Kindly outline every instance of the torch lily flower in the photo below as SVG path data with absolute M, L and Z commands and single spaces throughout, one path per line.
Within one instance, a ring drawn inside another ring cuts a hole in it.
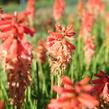
M 25 34 L 30 34 L 28 35 L 33 36 L 34 33 L 33 30 L 32 30 L 25 25 L 25 20 L 23 19 L 19 19 L 19 14 L 15 13 L 14 15 L 1 13 L 0 20 L 0 37 L 1 41 L 0 50 L 1 53 L 0 54 L 4 53 L 5 50 L 5 68 L 7 72 L 7 77 L 9 88 L 9 92 L 10 102 L 18 108 L 16 109 L 20 109 L 24 100 L 25 91 L 27 87 L 30 83 L 31 79 L 30 71 L 32 62 L 32 47 L 30 43 L 25 39 Z
M 48 55 L 49 55 L 51 60 L 50 61 L 50 66 L 55 66 L 51 68 L 51 70 L 58 69 L 59 67 L 63 69 L 64 71 L 69 63 L 70 63 L 71 59 L 71 55 L 75 48 L 75 47 L 71 42 L 73 37 L 75 33 L 71 25 L 65 28 L 64 28 L 60 25 L 56 25 L 56 32 L 49 32 L 50 36 L 48 36 L 47 43 L 47 47 Z M 57 66 L 58 64 L 58 68 Z
M 99 103 L 94 96 L 93 96 L 89 93 L 91 89 L 92 90 L 93 87 L 90 85 L 88 83 L 90 79 L 89 77 L 84 78 L 84 79 L 77 83 L 73 83 L 70 79 L 69 77 L 65 76 L 62 77 L 62 82 L 63 86 L 62 87 L 54 86 L 54 88 L 53 88 L 55 92 L 56 92 L 60 95 L 59 98 L 55 99 L 52 99 L 49 105 L 48 104 L 48 109 L 86 109 L 95 108 Z

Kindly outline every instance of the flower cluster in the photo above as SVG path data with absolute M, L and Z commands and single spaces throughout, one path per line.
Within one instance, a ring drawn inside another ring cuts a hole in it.
M 95 45 L 93 41 L 92 32 L 91 34 L 94 23 L 95 20 L 93 14 L 92 14 L 88 12 L 84 12 L 82 19 L 82 21 L 80 29 L 80 36 L 83 40 L 84 44 L 84 53 L 87 66 L 89 66 L 91 62 L 92 58 L 94 54 L 95 49 Z
M 80 29 L 80 35 L 83 39 L 84 40 L 88 39 L 86 38 L 89 37 L 91 36 L 91 32 L 93 27 L 94 22 L 94 18 L 93 14 L 92 14 L 88 12 L 84 12 L 82 19 L 82 21 Z
M 2 44 L 0 48 L 6 51 L 7 51 L 7 56 L 8 54 L 7 58 L 11 58 L 15 59 L 17 56 L 18 55 L 23 55 L 27 56 L 24 54 L 27 54 L 25 48 L 26 50 L 25 46 L 28 46 L 29 47 L 28 50 L 29 55 L 31 53 L 29 53 L 31 48 L 29 43 L 25 40 L 24 35 L 25 33 L 30 35 L 33 36 L 34 32 L 23 24 L 24 23 L 19 21 L 19 19 L 17 22 L 17 15 L 8 15 L 2 14 L 0 21 L 0 38 L 2 42 Z M 9 17 L 11 18 L 8 18 Z
M 63 85 L 62 87 L 54 86 L 54 91 L 58 93 L 60 95 L 58 99 L 52 99 L 49 105 L 48 104 L 48 109 L 88 109 L 92 108 L 91 109 L 96 107 L 99 103 L 95 97 L 90 94 L 90 90 L 91 91 L 93 87 L 90 85 L 88 83 L 90 79 L 89 77 L 84 78 L 84 79 L 77 83 L 73 83 L 67 76 L 63 76 L 62 81 Z
M 75 33 L 71 25 L 67 26 L 69 27 L 64 28 L 60 25 L 56 25 L 56 32 L 49 32 L 50 36 L 48 36 L 47 43 L 47 47 L 48 55 L 50 56 L 50 60 L 51 72 L 54 72 L 54 70 L 58 71 L 59 69 L 60 68 L 64 70 L 65 70 L 65 69 L 70 62 L 71 60 L 71 55 L 75 48 L 75 47 L 71 42 L 72 39 Z
M 32 57 L 32 48 L 30 44 L 25 38 L 25 34 L 29 34 L 29 35 L 33 36 L 34 32 L 29 28 L 26 26 L 23 20 L 21 22 L 21 18 L 19 21 L 19 14 L 16 14 L 16 13 L 13 15 L 9 14 L 1 13 L 0 20 L 0 38 L 2 42 L 2 43 L 0 46 L 1 54 L 5 52 L 5 69 L 7 70 L 9 89 L 9 93 L 11 100 L 12 104 L 16 105 L 17 107 L 17 109 L 21 109 L 20 108 L 23 102 L 24 98 L 25 90 L 28 85 L 29 85 L 31 78 L 29 70 L 31 69 Z
M 53 15 L 55 20 L 59 20 L 63 14 L 64 12 L 65 5 L 65 1 L 63 0 L 55 0 L 53 11 Z

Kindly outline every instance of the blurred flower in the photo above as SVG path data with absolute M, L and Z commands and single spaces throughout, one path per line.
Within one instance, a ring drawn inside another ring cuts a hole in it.
M 65 1 L 63 0 L 55 0 L 53 10 L 53 15 L 55 20 L 59 20 L 62 16 L 64 13 L 65 5 Z
M 87 64 L 87 66 L 89 66 L 91 62 L 93 55 L 94 57 L 95 48 L 95 44 L 93 43 L 93 39 L 90 37 L 86 39 L 84 46 L 85 59 Z
M 65 70 L 65 69 L 70 62 L 71 60 L 71 55 L 75 48 L 75 47 L 71 42 L 73 37 L 72 37 L 75 33 L 71 25 L 65 28 L 64 28 L 60 25 L 56 25 L 56 32 L 49 32 L 50 36 L 48 36 L 47 43 L 47 47 L 48 55 L 50 56 L 50 60 L 51 72 L 54 72 L 55 69 L 55 71 L 57 70 L 58 72 L 59 68 L 60 68 L 64 70 Z
M 90 85 L 88 83 L 90 79 L 89 77 L 84 78 L 84 79 L 77 83 L 73 83 L 67 76 L 63 76 L 62 81 L 62 85 L 63 83 L 62 87 L 54 86 L 54 91 L 56 92 L 60 95 L 58 99 L 52 99 L 49 105 L 48 104 L 48 109 L 88 109 L 92 108 L 91 109 L 96 107 L 99 103 L 94 96 L 93 96 L 89 93 L 91 89 L 92 90 L 93 87 Z
M 96 15 L 97 15 L 104 12 L 105 6 L 103 2 L 101 1 L 103 0 L 88 0 L 87 7 L 89 11 L 90 12 L 95 14 Z
M 78 11 L 79 18 L 80 17 L 82 17 L 85 10 L 85 8 L 83 0 L 79 0 L 78 3 L 77 7 Z
M 42 39 L 41 38 L 38 42 L 38 44 L 36 50 L 36 54 L 38 59 L 42 64 L 45 63 L 46 59 L 46 44 L 44 40 Z
M 0 109 L 5 109 L 5 104 L 3 100 L 0 100 Z
M 75 25 L 75 21 L 74 16 L 70 14 L 68 17 L 68 24 L 70 24 L 74 27 L 72 28 L 76 28 L 73 26 Z
M 27 6 L 25 12 L 28 12 L 30 14 L 27 16 L 29 23 L 30 27 L 33 27 L 33 23 L 35 22 L 33 22 L 35 18 L 35 4 L 36 0 L 27 0 Z
M 95 84 L 93 92 L 95 94 L 99 97 L 103 98 L 105 101 L 109 102 L 109 76 L 107 75 L 106 74 L 104 71 L 101 71 L 97 74 L 95 75 L 99 78 L 92 81 L 93 83 L 94 84 Z
M 33 19 L 35 15 L 35 0 L 28 0 L 27 4 L 27 8 L 26 11 L 31 13 L 30 14 L 30 15 Z
M 91 32 L 93 27 L 94 21 L 94 19 L 93 14 L 92 14 L 88 12 L 84 12 L 82 19 L 82 21 L 80 29 L 80 37 L 84 39 L 82 40 L 85 40 L 89 37 L 91 36 Z

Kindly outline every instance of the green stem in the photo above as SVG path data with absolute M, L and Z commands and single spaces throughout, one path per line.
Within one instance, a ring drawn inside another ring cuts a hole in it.
M 43 92 L 45 91 L 47 95 L 47 92 L 45 82 L 45 76 L 43 70 L 42 65 L 39 61 L 38 63 L 39 68 L 40 72 L 40 74 L 42 81 L 42 83 L 43 87 L 42 85 L 43 90 L 42 88 Z
M 39 84 L 39 80 L 38 67 L 38 63 L 36 61 L 36 72 L 37 84 L 38 91 L 38 95 L 40 95 L 40 89 Z
M 61 85 L 61 79 L 63 72 L 62 68 L 61 70 L 60 68 L 59 73 L 57 76 L 57 84 L 59 88 Z M 57 92 L 57 98 L 59 98 L 59 94 Z
M 54 82 L 54 75 L 49 76 L 51 77 L 51 91 L 50 92 L 52 98 L 53 95 L 53 90 L 52 90 Z

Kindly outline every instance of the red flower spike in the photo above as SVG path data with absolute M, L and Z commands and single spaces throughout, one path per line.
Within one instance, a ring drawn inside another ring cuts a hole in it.
M 33 31 L 27 27 L 26 28 L 25 21 L 25 20 L 18 19 L 18 14 L 15 13 L 15 15 L 5 14 L 1 14 L 0 19 L 0 31 L 1 35 L 0 38 L 2 42 L 0 49 L 1 49 L 1 53 L 5 51 L 6 53 L 4 54 L 6 54 L 4 58 L 5 58 L 5 68 L 7 71 L 8 76 L 7 77 L 9 85 L 9 94 L 10 100 L 13 105 L 16 105 L 17 109 L 20 109 L 24 100 L 25 95 L 25 91 L 29 84 L 30 84 L 31 78 L 30 72 L 32 61 L 32 48 L 29 42 L 24 38 L 25 34 L 33 35 Z M 9 17 L 10 16 L 12 17 Z
M 48 104 L 48 109 L 81 109 L 96 108 L 94 107 L 98 106 L 99 103 L 94 96 L 93 96 L 89 93 L 89 89 L 86 90 L 86 88 L 84 89 L 85 86 L 90 86 L 91 87 L 90 90 L 92 90 L 92 86 L 88 84 L 89 78 L 89 77 L 84 78 L 84 79 L 79 82 L 74 84 L 68 77 L 64 76 L 62 79 L 62 82 L 63 86 L 59 87 L 55 86 L 54 91 L 58 93 L 59 94 L 59 98 L 55 99 L 53 99 L 51 100 L 49 106 Z M 68 86 L 70 85 L 71 87 L 70 88 L 66 87 L 66 85 Z M 88 88 L 90 87 L 86 87 Z
M 95 20 L 93 14 L 89 12 L 84 12 L 83 17 L 82 15 L 82 19 L 80 31 L 80 36 L 83 40 L 84 41 L 89 37 L 91 37 L 91 33 L 94 23 Z
M 70 63 L 71 59 L 71 55 L 73 52 L 75 48 L 75 47 L 72 43 L 71 45 L 72 38 L 73 40 L 74 31 L 72 27 L 73 26 L 69 26 L 65 28 L 58 24 L 57 26 L 56 24 L 56 32 L 49 32 L 50 35 L 48 36 L 47 43 L 47 50 L 50 57 L 50 66 L 53 68 L 50 68 L 54 71 L 55 69 L 57 72 L 59 67 L 63 70 L 65 70 L 68 64 Z M 52 62 L 59 65 L 60 66 L 56 68 L 58 69 L 57 70 L 54 68 L 57 66 L 52 64 Z M 51 66 L 53 65 L 53 67 Z

